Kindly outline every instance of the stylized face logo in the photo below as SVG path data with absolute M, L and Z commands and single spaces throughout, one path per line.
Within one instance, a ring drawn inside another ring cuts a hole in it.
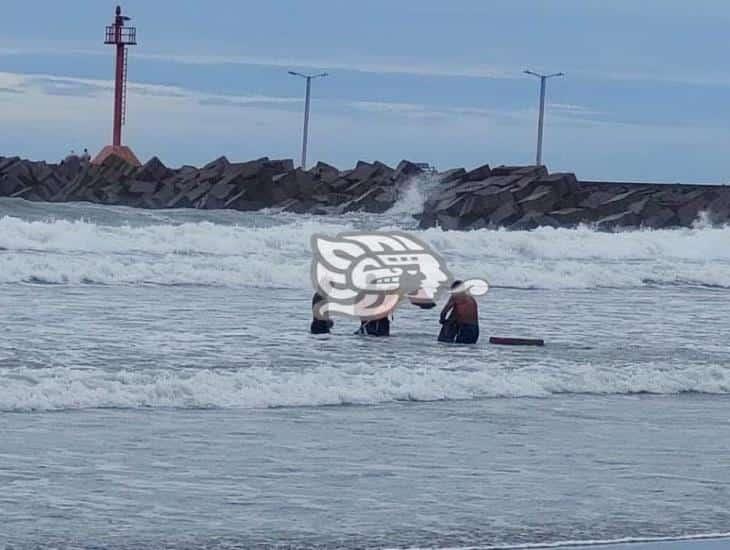
M 412 236 L 396 232 L 383 233 L 343 233 L 334 238 L 315 234 L 311 240 L 314 255 L 311 274 L 314 287 L 326 299 L 320 307 L 319 314 L 337 313 L 367 320 L 382 318 L 390 313 L 406 295 L 413 302 L 434 302 L 440 292 L 447 288 L 447 284 L 452 278 L 442 259 L 427 245 Z

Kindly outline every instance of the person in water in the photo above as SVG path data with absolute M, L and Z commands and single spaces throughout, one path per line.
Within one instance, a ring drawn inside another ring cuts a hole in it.
M 463 344 L 475 344 L 479 338 L 478 309 L 476 301 L 464 288 L 462 281 L 455 281 L 451 286 L 451 296 L 441 312 L 440 319 L 442 327 L 438 340 L 442 342 L 453 342 Z
M 387 313 L 384 317 L 367 321 L 363 320 L 359 329 L 356 333 L 360 334 L 374 336 L 390 336 L 390 321 Z
M 313 318 L 310 327 L 310 332 L 313 334 L 328 334 L 334 325 L 333 321 L 329 319 L 329 315 L 325 312 L 319 314 L 319 305 L 323 303 L 325 299 L 322 295 L 317 292 L 315 292 L 312 299 L 312 308 Z

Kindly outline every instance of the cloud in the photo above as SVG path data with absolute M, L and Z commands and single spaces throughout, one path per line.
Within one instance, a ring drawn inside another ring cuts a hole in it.
M 522 125 L 534 125 L 538 114 L 536 108 L 509 109 L 490 109 L 467 106 L 439 106 L 424 104 L 389 102 L 355 101 L 346 104 L 349 109 L 386 117 L 408 120 L 441 120 L 462 118 Z M 589 124 L 596 122 L 601 113 L 588 107 L 574 104 L 552 103 L 545 106 L 550 116 L 550 124 L 554 126 L 561 125 L 572 125 L 579 121 Z
M 426 123 L 444 123 L 458 119 L 489 120 L 515 125 L 533 125 L 537 115 L 537 108 L 485 108 L 474 106 L 446 106 L 423 103 L 376 101 L 356 101 L 341 99 L 314 100 L 318 117 L 325 113 L 340 117 L 345 116 L 360 120 L 364 116 L 374 117 L 381 121 L 422 121 Z M 133 103 L 141 103 L 144 98 L 160 98 L 168 103 L 159 104 L 168 108 L 184 105 L 210 110 L 252 109 L 287 112 L 299 111 L 302 103 L 302 97 L 252 95 L 218 94 L 189 89 L 177 86 L 130 82 L 127 88 Z M 36 102 L 55 96 L 73 99 L 95 99 L 95 105 L 110 106 L 114 85 L 112 81 L 61 76 L 0 72 L 0 91 L 16 95 L 24 94 L 33 96 Z M 582 105 L 555 102 L 547 105 L 551 126 L 574 125 L 620 124 L 606 119 L 604 113 Z
M 668 84 L 703 87 L 709 86 L 714 87 L 730 87 L 730 76 L 720 72 L 707 71 L 700 73 L 694 73 L 688 70 L 680 73 L 674 73 L 671 69 L 663 70 L 654 67 L 643 70 L 628 71 L 622 70 L 618 71 L 609 69 L 602 71 L 573 70 L 569 73 L 587 79 L 606 81 L 660 84 Z
M 497 64 L 493 64 L 444 59 L 437 62 L 425 62 L 421 59 L 408 59 L 354 56 L 343 58 L 319 57 L 286 57 L 198 54 L 134 51 L 135 58 L 172 63 L 213 66 L 230 65 L 272 67 L 291 69 L 314 69 L 368 73 L 450 78 L 467 78 L 513 80 L 524 78 L 524 66 L 516 60 Z M 654 64 L 629 70 L 607 66 L 603 68 L 586 68 L 583 64 L 573 65 L 568 62 L 561 65 L 568 75 L 587 80 L 604 81 L 730 87 L 730 77 L 721 71 L 706 70 L 700 71 L 685 70 L 677 73 L 675 68 Z M 38 55 L 49 56 L 109 56 L 105 49 L 33 47 L 2 47 L 0 51 L 0 56 Z
M 14 73 L 0 73 L 0 87 L 6 93 L 23 94 L 26 90 L 27 77 L 28 76 Z
M 272 67 L 291 69 L 312 69 L 348 71 L 375 74 L 386 74 L 449 78 L 466 78 L 514 80 L 524 78 L 524 67 L 516 61 L 499 64 L 478 63 L 444 59 L 437 62 L 424 62 L 423 60 L 353 56 L 346 58 L 319 57 L 315 58 L 226 55 L 206 55 L 179 53 L 134 51 L 135 58 L 172 63 L 213 66 L 230 65 Z M 721 71 L 704 70 L 699 72 L 690 70 L 678 72 L 672 67 L 663 67 L 657 64 L 632 70 L 618 69 L 610 67 L 587 69 L 583 66 L 572 66 L 568 63 L 561 65 L 567 75 L 587 80 L 604 81 L 730 87 L 730 77 Z M 0 47 L 0 56 L 38 55 L 49 56 L 108 56 L 108 51 L 101 49 L 59 48 L 37 47 Z
M 323 58 L 297 58 L 207 55 L 193 55 L 162 53 L 143 53 L 137 55 L 141 58 L 154 60 L 169 61 L 186 64 L 211 65 L 221 65 L 225 64 L 266 66 L 288 68 L 312 68 L 382 74 L 398 74 L 424 76 L 493 78 L 514 78 L 520 75 L 518 71 L 496 66 L 480 64 L 463 65 L 447 63 L 441 64 L 425 63 L 412 60 L 380 59 L 357 59 L 339 60 Z
M 114 89 L 114 82 L 110 80 L 90 79 L 53 75 L 0 72 L 0 90 L 17 93 L 27 93 L 32 91 L 37 94 L 53 96 L 93 97 L 112 93 Z M 128 85 L 128 93 L 138 96 L 142 96 L 194 100 L 202 105 L 221 106 L 234 106 L 252 104 L 282 104 L 301 103 L 301 98 L 285 97 L 275 97 L 256 95 L 251 96 L 237 95 L 222 95 L 200 92 L 176 86 L 143 83 L 131 81 Z
M 198 94 L 205 97 L 198 98 L 198 103 L 202 106 L 225 107 L 247 107 L 265 105 L 277 105 L 284 106 L 301 104 L 303 100 L 301 98 L 285 97 L 255 96 L 224 96 L 205 94 Z
M 563 112 L 570 112 L 581 113 L 592 112 L 586 107 L 581 105 L 564 103 L 549 103 L 548 106 L 550 108 L 559 110 Z
M 353 102 L 346 102 L 346 106 L 350 111 L 366 113 L 384 118 L 430 122 L 446 122 L 468 119 L 480 124 L 486 124 L 486 120 L 510 122 L 531 123 L 535 120 L 536 112 L 529 109 L 489 109 L 467 106 L 445 106 L 424 104 L 389 102 L 357 101 Z
M 378 74 L 398 74 L 422 76 L 451 77 L 496 78 L 504 79 L 521 78 L 520 69 L 484 64 L 465 64 L 453 62 L 428 63 L 412 60 L 365 58 L 342 59 L 224 55 L 204 55 L 155 52 L 141 52 L 135 51 L 134 58 L 193 65 L 239 65 L 293 68 L 316 68 Z M 0 48 L 0 55 L 96 56 L 109 55 L 106 51 L 81 49 L 23 48 Z
M 350 115 L 366 114 L 390 119 L 434 121 L 456 117 L 487 118 L 517 121 L 532 121 L 536 115 L 535 109 L 487 109 L 474 106 L 445 106 L 420 103 L 375 101 L 354 101 L 342 98 L 324 101 L 314 100 L 318 112 L 329 112 Z M 302 97 L 223 94 L 208 93 L 177 86 L 142 83 L 133 81 L 128 83 L 128 94 L 135 97 L 156 97 L 193 103 L 205 108 L 262 108 L 289 111 L 299 108 L 303 101 Z M 11 73 L 0 73 L 0 87 L 16 93 L 34 93 L 41 96 L 50 96 L 102 98 L 113 93 L 114 82 L 109 80 L 79 78 L 66 76 Z M 569 119 L 583 118 L 589 119 L 598 112 L 579 105 L 554 103 L 549 105 L 552 123 L 558 123 L 562 117 Z
M 491 163 L 531 163 L 537 113 L 534 109 L 488 109 L 466 106 L 446 106 L 404 102 L 331 100 L 315 101 L 311 129 L 310 156 L 346 167 L 360 158 L 395 163 L 402 158 L 413 158 L 445 168 Z M 124 136 L 142 159 L 157 155 L 170 164 L 202 164 L 222 154 L 240 160 L 264 156 L 295 157 L 301 144 L 301 97 L 211 94 L 179 87 L 130 82 L 129 114 Z M 722 126 L 633 124 L 597 120 L 591 108 L 567 103 L 549 104 L 545 155 L 554 170 L 576 171 L 585 179 L 688 179 L 710 181 L 726 179 L 722 152 L 730 146 L 727 130 Z M 50 160 L 64 156 L 68 150 L 88 147 L 91 152 L 99 150 L 109 139 L 113 85 L 110 81 L 43 75 L 0 73 L 0 88 L 12 90 L 0 103 L 0 118 L 4 126 L 0 138 L 0 154 L 16 154 Z M 677 152 L 691 150 L 703 155 L 702 175 Z M 66 95 L 54 93 L 60 88 L 69 91 Z
M 496 64 L 472 63 L 447 59 L 436 63 L 425 63 L 421 60 L 389 58 L 372 58 L 352 57 L 348 59 L 221 55 L 203 55 L 164 53 L 135 53 L 138 58 L 195 65 L 241 65 L 292 68 L 311 68 L 325 70 L 338 70 L 377 74 L 394 74 L 451 78 L 524 79 L 524 68 L 520 63 Z M 678 73 L 655 66 L 633 71 L 619 71 L 608 68 L 588 70 L 567 66 L 568 73 L 587 79 L 616 81 L 670 83 L 703 86 L 730 86 L 730 77 L 721 72 L 711 72 L 693 73 L 689 70 Z M 99 52 L 87 52 L 97 56 Z
M 30 85 L 34 85 L 40 88 L 42 92 L 48 95 L 86 97 L 95 97 L 108 89 L 104 86 L 102 86 L 91 83 L 74 81 L 70 79 L 55 79 L 33 78 L 28 80 Z
M 442 109 L 438 111 L 428 108 L 428 106 L 421 104 L 394 102 L 357 101 L 347 103 L 351 108 L 358 111 L 375 114 L 396 115 L 400 116 L 413 117 L 434 116 L 446 112 Z

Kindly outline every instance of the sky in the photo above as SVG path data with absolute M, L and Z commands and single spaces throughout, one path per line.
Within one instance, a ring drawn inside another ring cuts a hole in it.
M 574 171 L 580 179 L 712 183 L 730 182 L 730 60 L 727 54 L 730 3 L 725 0 L 233 0 L 125 0 L 121 6 L 138 30 L 138 45 L 130 48 L 128 116 L 123 138 L 143 161 L 156 154 L 168 165 L 203 164 L 223 154 L 233 161 L 263 157 L 298 159 L 301 147 L 304 82 L 287 71 L 328 72 L 330 76 L 313 82 L 309 158 L 345 168 L 360 160 L 396 163 L 402 159 L 429 163 L 440 169 L 464 166 L 534 163 L 539 83 L 522 70 L 567 73 L 548 82 L 543 159 L 550 171 Z M 103 45 L 104 27 L 112 22 L 116 3 L 99 0 L 2 0 L 0 42 L 0 155 L 57 161 L 72 149 L 97 151 L 111 140 L 114 48 Z

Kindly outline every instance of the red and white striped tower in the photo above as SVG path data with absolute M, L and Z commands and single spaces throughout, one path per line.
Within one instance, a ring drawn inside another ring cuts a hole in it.
M 116 49 L 113 138 L 112 144 L 105 147 L 93 160 L 93 164 L 101 164 L 108 156 L 115 155 L 122 158 L 134 166 L 139 166 L 140 162 L 129 147 L 122 145 L 122 128 L 126 120 L 127 68 L 127 46 L 136 45 L 136 28 L 124 24 L 131 19 L 122 15 L 121 7 L 117 5 L 115 19 L 113 25 L 106 27 L 105 44 L 114 45 Z

